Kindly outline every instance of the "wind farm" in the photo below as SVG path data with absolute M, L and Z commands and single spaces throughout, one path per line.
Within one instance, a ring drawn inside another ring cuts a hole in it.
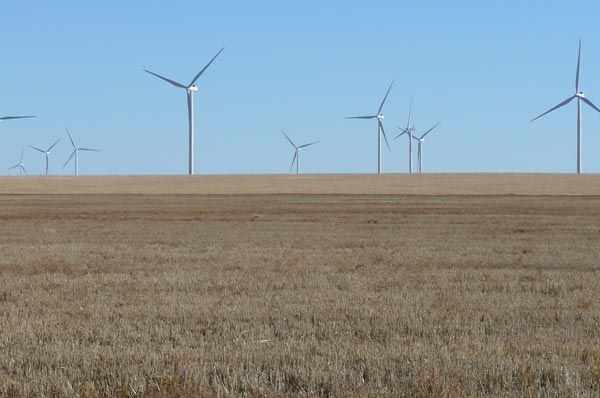
M 0 225 L 0 397 L 174 398 L 193 397 L 594 397 L 600 394 L 600 300 L 600 110 L 591 96 L 600 89 L 600 29 L 594 18 L 600 6 L 548 4 L 541 9 L 528 3 L 435 4 L 381 2 L 375 9 L 350 3 L 214 3 L 127 4 L 64 4 L 60 0 L 47 7 L 10 1 L 3 9 L 4 62 L 0 68 L 0 115 L 0 131 Z

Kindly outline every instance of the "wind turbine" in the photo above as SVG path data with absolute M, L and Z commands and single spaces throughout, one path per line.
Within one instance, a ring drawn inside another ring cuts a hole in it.
M 194 173 L 194 117 L 193 94 L 199 90 L 195 84 L 198 79 L 220 54 L 224 50 L 224 46 L 199 73 L 198 72 L 189 85 L 185 85 L 157 74 L 148 70 L 144 69 L 144 71 L 165 81 L 176 87 L 185 89 L 187 94 L 188 115 L 189 137 L 189 175 L 193 175 Z
M 100 150 L 88 148 L 81 147 L 77 147 L 68 129 L 66 127 L 65 129 L 68 135 L 70 141 L 73 147 L 73 150 L 70 156 L 65 163 L 63 167 L 63 169 L 64 169 L 71 159 L 74 157 L 74 175 L 78 176 L 78 152 L 81 151 L 91 151 L 100 152 Z
M 300 150 L 307 147 L 315 144 L 319 142 L 320 141 L 313 142 L 306 144 L 298 146 L 286 135 L 284 131 L 281 132 L 294 148 L 294 156 L 291 163 L 290 168 L 290 174 L 291 172 L 295 161 L 296 165 L 296 174 L 299 174 L 299 164 Z
M 392 81 L 380 105 L 376 115 L 368 116 L 364 116 L 346 117 L 346 119 L 377 119 L 377 138 L 378 142 L 377 149 L 377 173 L 381 173 L 381 136 L 383 135 L 384 138 L 389 151 L 391 151 L 383 126 L 382 121 L 384 119 L 384 115 L 381 113 L 385 102 L 394 83 L 394 81 Z
M 416 140 L 418 143 L 418 172 L 422 174 L 422 146 L 424 142 L 424 137 L 437 127 L 441 122 L 438 122 L 438 123 L 428 130 L 422 135 L 420 137 L 416 137 L 412 134 L 412 138 Z
M 19 168 L 19 176 L 23 176 L 22 175 L 23 172 L 26 176 L 27 174 L 27 173 L 23 163 L 24 147 L 21 154 L 19 163 L 9 168 L 8 170 Z
M 414 126 L 410 126 L 410 123 L 412 107 L 413 98 L 411 96 L 408 119 L 406 128 L 403 129 L 399 126 L 395 126 L 402 132 L 396 136 L 394 140 L 405 134 L 407 135 L 408 141 L 408 169 L 409 173 L 412 173 L 412 134 L 415 130 Z
M 30 145 L 31 148 L 36 150 L 44 154 L 45 156 L 45 175 L 48 175 L 48 171 L 49 155 L 52 149 L 60 140 L 60 138 L 46 150 L 43 150 L 41 149 Z
M 575 83 L 575 94 L 554 107 L 531 120 L 530 123 L 553 111 L 570 103 L 573 99 L 577 98 L 577 174 L 581 173 L 582 140 L 582 102 L 584 102 L 600 113 L 600 109 L 593 104 L 590 100 L 586 98 L 584 93 L 579 90 L 580 70 L 581 42 L 580 38 L 579 45 L 576 76 Z

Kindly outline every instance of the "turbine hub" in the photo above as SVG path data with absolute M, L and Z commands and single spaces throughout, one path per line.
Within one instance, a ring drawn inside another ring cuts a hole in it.
M 584 92 L 579 92 L 575 95 L 578 97 L 583 99 L 584 97 L 585 99 L 585 95 Z
M 376 117 L 378 120 L 382 120 L 384 119 L 384 115 L 381 113 L 376 116 Z
M 197 86 L 195 84 L 191 86 L 188 89 L 188 91 L 195 92 L 199 91 L 198 90 Z

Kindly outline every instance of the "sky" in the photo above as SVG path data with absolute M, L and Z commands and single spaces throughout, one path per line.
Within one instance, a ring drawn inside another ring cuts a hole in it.
M 38 118 L 0 122 L 0 171 L 17 164 L 23 146 L 47 147 L 61 137 L 50 157 L 50 174 L 72 174 L 72 167 L 62 168 L 72 150 L 64 129 L 68 126 L 79 146 L 102 149 L 100 153 L 82 153 L 79 160 L 80 174 L 187 174 L 187 113 L 185 92 L 143 72 L 145 68 L 178 81 L 189 82 L 223 45 L 226 49 L 199 80 L 195 101 L 197 174 L 241 173 L 288 173 L 294 151 L 279 131 L 283 130 L 299 144 L 321 141 L 301 154 L 302 173 L 364 173 L 376 171 L 376 122 L 369 120 L 347 120 L 343 117 L 375 113 L 390 82 L 396 80 L 382 113 L 392 152 L 382 147 L 383 172 L 407 172 L 408 145 L 404 137 L 394 140 L 397 125 L 406 125 L 410 98 L 414 95 L 413 122 L 418 135 L 441 120 L 441 125 L 428 136 L 423 149 L 423 167 L 425 172 L 574 172 L 576 164 L 576 107 L 575 102 L 531 124 L 529 120 L 573 94 L 579 37 L 583 38 L 581 84 L 588 98 L 600 107 L 600 2 L 591 1 L 510 1 L 496 2 L 468 1 L 233 1 L 40 1 L 26 0 L 4 4 L 1 18 L 2 58 L 0 65 L 0 115 L 33 114 Z M 600 114 L 585 106 L 583 116 L 583 171 L 600 173 Z M 43 155 L 25 148 L 24 163 L 30 174 L 42 174 L 44 165 Z

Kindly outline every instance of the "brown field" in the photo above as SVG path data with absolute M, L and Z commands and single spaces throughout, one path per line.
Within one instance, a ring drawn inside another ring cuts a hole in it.
M 0 178 L 0 397 L 376 396 L 426 397 L 435 396 L 600 396 L 600 176 L 546 175 L 438 175 L 415 176 L 265 176 Z
M 430 195 L 600 195 L 600 174 L 441 174 L 427 173 L 425 174 L 384 174 L 380 175 L 366 174 L 270 175 L 207 175 L 185 176 L 80 176 L 75 179 L 69 176 L 58 176 L 0 177 L 0 194 L 199 194 L 247 195 L 252 194 L 337 194 L 352 195 L 361 194 Z

